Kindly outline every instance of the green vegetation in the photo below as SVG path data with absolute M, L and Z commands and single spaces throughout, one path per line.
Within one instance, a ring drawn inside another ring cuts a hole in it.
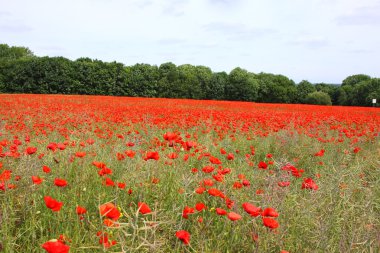
M 224 72 L 213 73 L 209 67 L 186 64 L 178 66 L 170 62 L 158 66 L 146 64 L 137 64 L 130 66 L 115 62 L 105 62 L 88 58 L 80 58 L 74 61 L 61 57 L 37 57 L 26 47 L 11 47 L 5 44 L 0 44 L 0 92 L 7 93 L 73 94 L 108 95 L 146 97 L 184 98 L 201 99 L 247 101 L 274 103 L 321 103 L 314 100 L 316 95 L 309 95 L 317 91 L 325 93 L 324 98 L 326 104 L 330 101 L 335 105 L 371 106 L 373 97 L 380 100 L 380 79 L 361 74 L 350 76 L 343 80 L 341 86 L 323 83 L 313 84 L 305 80 L 297 84 L 286 76 L 267 73 L 251 73 L 244 69 L 237 67 L 228 74 Z
M 331 99 L 329 95 L 327 93 L 320 91 L 317 91 L 307 94 L 305 101 L 307 104 L 324 105 L 332 105 Z

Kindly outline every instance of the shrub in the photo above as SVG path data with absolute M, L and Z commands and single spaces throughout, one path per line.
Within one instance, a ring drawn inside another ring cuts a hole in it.
M 315 92 L 310 93 L 307 95 L 305 100 L 307 104 L 324 105 L 332 105 L 331 99 L 329 95 L 327 93 L 319 91 L 315 91 Z

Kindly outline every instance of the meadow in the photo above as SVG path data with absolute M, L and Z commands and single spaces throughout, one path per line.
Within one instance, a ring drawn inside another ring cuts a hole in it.
M 54 253 L 77 252 L 380 252 L 380 108 L 247 103 L 243 102 L 212 101 L 94 96 L 44 95 L 14 95 L 0 94 L 0 252 L 47 252 Z

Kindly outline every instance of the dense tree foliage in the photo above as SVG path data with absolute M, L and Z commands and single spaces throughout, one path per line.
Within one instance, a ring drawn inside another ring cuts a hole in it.
M 213 72 L 209 67 L 186 64 L 178 66 L 170 62 L 164 63 L 159 66 L 144 64 L 137 64 L 130 66 L 115 62 L 105 62 L 88 58 L 80 58 L 74 61 L 61 57 L 36 57 L 30 49 L 23 47 L 11 47 L 5 44 L 0 44 L 0 92 L 7 93 L 77 94 L 155 97 L 205 99 L 250 101 L 272 103 L 299 103 L 371 106 L 374 98 L 380 101 L 380 79 L 361 74 L 350 76 L 343 80 L 341 85 L 337 85 L 321 83 L 313 84 L 305 80 L 297 84 L 286 76 L 267 73 L 252 73 L 238 67 L 232 70 L 229 74 L 225 72 Z
M 315 86 L 309 82 L 305 80 L 303 80 L 297 85 L 296 89 L 296 93 L 295 102 L 304 104 L 305 102 L 306 104 L 306 98 L 308 94 L 317 91 Z
M 317 91 L 307 94 L 305 101 L 307 104 L 324 105 L 332 105 L 331 99 L 329 95 L 327 93 L 320 91 Z

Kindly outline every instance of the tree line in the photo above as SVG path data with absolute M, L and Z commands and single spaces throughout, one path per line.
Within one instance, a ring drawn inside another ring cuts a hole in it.
M 74 61 L 61 57 L 37 57 L 26 47 L 12 47 L 5 44 L 0 44 L 0 92 L 5 93 L 72 94 L 106 95 L 123 96 L 179 98 L 248 101 L 274 103 L 298 103 L 336 105 L 371 106 L 374 98 L 380 99 L 380 79 L 371 77 L 363 74 L 349 76 L 339 85 L 321 83 L 313 84 L 305 80 L 297 84 L 286 76 L 267 73 L 253 73 L 238 67 L 229 72 L 213 72 L 209 67 L 186 64 L 177 66 L 170 62 L 159 65 L 137 64 L 129 66 L 116 62 L 105 62 L 88 58 L 80 58 Z

